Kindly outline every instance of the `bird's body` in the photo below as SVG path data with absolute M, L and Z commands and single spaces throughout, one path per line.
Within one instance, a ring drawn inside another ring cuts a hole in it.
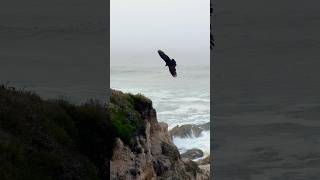
M 176 62 L 175 60 L 168 57 L 163 51 L 159 50 L 158 51 L 158 52 L 161 58 L 166 62 L 166 66 L 170 67 L 169 68 L 169 70 L 172 76 L 175 77 L 177 76 L 176 70 L 175 66 L 176 68 Z

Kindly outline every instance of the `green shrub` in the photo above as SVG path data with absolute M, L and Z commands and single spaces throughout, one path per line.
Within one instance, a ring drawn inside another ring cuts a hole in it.
M 137 135 L 144 135 L 145 129 L 145 123 L 141 113 L 141 109 L 145 108 L 145 104 L 150 104 L 151 101 L 142 95 L 141 94 L 135 95 L 123 93 L 119 91 L 113 91 L 110 100 L 111 104 L 110 107 L 110 111 L 111 121 L 115 128 L 117 137 L 120 137 L 125 143 L 130 145 L 132 141 L 131 138 Z M 151 106 L 152 108 L 152 103 Z

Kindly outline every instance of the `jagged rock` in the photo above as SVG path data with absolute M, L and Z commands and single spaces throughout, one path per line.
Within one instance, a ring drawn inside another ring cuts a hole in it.
M 199 165 L 195 162 L 189 159 L 183 159 L 185 166 L 186 171 L 194 175 L 195 179 L 196 180 L 209 180 L 210 178 L 210 165 L 206 165 L 206 167 L 197 166 Z
M 170 163 L 164 163 L 164 161 L 160 160 L 154 160 L 153 163 L 154 169 L 158 177 L 159 176 L 163 174 L 167 171 L 168 171 L 170 167 L 167 165 Z
M 191 172 L 194 176 L 196 176 L 197 172 L 200 172 L 200 168 L 198 167 L 197 163 L 191 160 L 185 160 L 185 167 L 187 172 Z
M 172 137 L 188 138 L 193 137 L 197 137 L 201 136 L 202 131 L 206 131 L 210 130 L 210 124 L 209 122 L 204 124 L 198 125 L 187 124 L 179 126 L 179 125 L 176 126 L 170 130 L 170 133 Z
M 202 159 L 197 161 L 197 164 L 200 165 L 205 165 L 210 164 L 210 155 Z
M 163 142 L 161 145 L 162 150 L 162 154 L 168 157 L 172 160 L 178 160 L 180 157 L 179 151 L 178 151 L 177 147 L 170 144 L 166 143 Z
M 202 174 L 206 177 L 210 177 L 210 155 L 208 155 L 208 156 L 200 160 L 199 160 L 195 162 L 199 165 L 198 166 L 201 170 Z
M 140 136 L 139 134 L 132 138 L 133 142 L 133 146 L 129 146 L 123 143 L 121 139 L 117 139 L 115 147 L 113 151 L 113 156 L 110 163 L 110 180 L 125 180 L 129 179 L 138 180 L 159 180 L 163 179 L 168 180 L 178 180 L 182 179 L 189 180 L 209 180 L 208 176 L 198 167 L 197 163 L 189 161 L 183 161 L 177 148 L 173 143 L 172 139 L 168 131 L 168 125 L 165 123 L 158 123 L 156 116 L 156 112 L 152 107 L 152 103 L 148 101 L 144 104 L 140 104 L 137 106 L 137 110 L 143 118 L 145 123 L 145 131 Z
M 186 153 L 181 154 L 181 157 L 184 158 L 188 158 L 192 160 L 195 159 L 203 157 L 203 155 L 204 155 L 202 150 L 194 148 L 192 149 L 190 149 L 185 152 Z
M 199 167 L 201 171 L 202 172 L 197 174 L 197 178 L 195 179 L 199 180 L 197 179 L 202 180 L 209 180 L 210 178 L 210 164 L 205 164 L 207 165 L 201 165 L 197 166 Z

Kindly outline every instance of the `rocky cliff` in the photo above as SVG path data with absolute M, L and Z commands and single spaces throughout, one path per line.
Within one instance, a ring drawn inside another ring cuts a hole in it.
M 208 173 L 199 168 L 196 163 L 188 159 L 182 159 L 176 146 L 173 144 L 172 139 L 169 133 L 167 124 L 163 123 L 157 121 L 156 112 L 152 106 L 152 102 L 148 99 L 141 95 L 137 95 L 125 94 L 118 91 L 113 91 L 111 101 L 111 118 L 114 121 L 122 121 L 133 122 L 133 127 L 144 127 L 137 131 L 133 129 L 130 138 L 126 138 L 125 143 L 122 138 L 117 138 L 110 164 L 110 178 L 116 180 L 131 180 L 138 179 L 136 180 L 177 179 L 196 180 L 209 179 Z M 136 122 L 142 123 L 142 125 L 137 126 Z

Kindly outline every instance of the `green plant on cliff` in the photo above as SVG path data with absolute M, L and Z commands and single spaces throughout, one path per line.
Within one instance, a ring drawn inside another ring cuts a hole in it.
M 122 92 L 113 90 L 110 100 L 111 104 L 110 103 L 110 108 L 111 120 L 114 126 L 116 131 L 116 135 L 122 139 L 125 143 L 130 145 L 132 141 L 132 137 L 136 135 L 144 135 L 145 127 L 145 123 L 141 113 L 139 110 L 139 107 L 144 105 L 146 102 L 150 103 L 151 101 L 147 98 L 140 94 L 136 95 L 122 93 Z

